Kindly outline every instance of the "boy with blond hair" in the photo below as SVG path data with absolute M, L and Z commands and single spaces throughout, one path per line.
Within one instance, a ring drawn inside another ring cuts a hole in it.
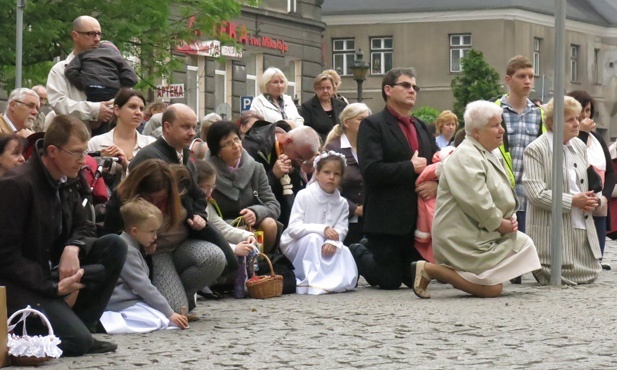
M 163 221 L 163 215 L 157 207 L 142 198 L 136 198 L 125 203 L 120 210 L 125 226 L 124 230 L 120 236 L 126 243 L 128 247 L 127 257 L 116 286 L 101 320 L 102 325 L 109 334 L 124 333 L 143 333 L 167 328 L 169 326 L 175 326 L 183 329 L 188 328 L 188 321 L 186 316 L 174 312 L 168 302 L 152 283 L 149 278 L 149 270 L 144 255 L 154 253 L 156 245 L 157 232 Z

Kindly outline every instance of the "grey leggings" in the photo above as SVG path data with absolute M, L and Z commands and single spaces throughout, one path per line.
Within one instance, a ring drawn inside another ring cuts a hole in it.
M 226 264 L 225 254 L 216 245 L 206 241 L 190 239 L 184 241 L 172 252 L 156 253 L 152 255 L 153 267 L 153 284 L 167 300 L 174 311 L 180 314 L 182 306 L 186 306 L 190 312 L 195 306 L 194 294 L 203 287 L 211 284 L 220 276 Z

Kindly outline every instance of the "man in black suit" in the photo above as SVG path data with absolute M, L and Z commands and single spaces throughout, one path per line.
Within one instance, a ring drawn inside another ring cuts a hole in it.
M 365 244 L 352 244 L 350 248 L 357 263 L 359 272 L 371 285 L 386 289 L 398 289 L 402 283 L 411 287 L 413 283 L 411 272 L 411 262 L 422 258 L 414 247 L 414 234 L 416 227 L 418 196 L 428 198 L 436 196 L 437 182 L 427 182 L 416 187 L 415 182 L 418 176 L 431 160 L 438 148 L 425 123 L 409 114 L 414 105 L 419 88 L 416 84 L 414 69 L 396 68 L 389 71 L 384 77 L 382 83 L 382 94 L 387 106 L 380 112 L 368 117 L 361 122 L 358 135 L 358 158 L 365 185 L 364 222 L 364 231 L 368 240 Z

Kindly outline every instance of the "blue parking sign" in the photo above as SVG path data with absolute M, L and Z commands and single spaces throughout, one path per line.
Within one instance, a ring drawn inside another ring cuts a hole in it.
M 252 103 L 254 97 L 252 96 L 242 96 L 240 97 L 241 103 L 241 113 L 245 113 L 244 112 L 249 110 Z

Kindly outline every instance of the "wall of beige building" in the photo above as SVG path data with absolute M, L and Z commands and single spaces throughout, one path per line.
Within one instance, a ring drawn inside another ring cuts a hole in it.
M 365 60 L 370 60 L 370 37 L 393 36 L 393 67 L 415 67 L 417 75 L 417 84 L 423 88 L 418 97 L 416 107 L 430 106 L 440 110 L 451 109 L 453 102 L 450 83 L 459 73 L 450 72 L 450 55 L 449 34 L 472 34 L 472 48 L 483 52 L 488 63 L 498 71 L 504 91 L 508 91 L 503 82 L 506 63 L 510 57 L 520 54 L 533 58 L 534 39 L 540 40 L 539 59 L 540 67 L 532 97 L 542 98 L 546 102 L 553 95 L 552 85 L 554 81 L 554 30 L 552 26 L 517 20 L 475 20 L 451 22 L 433 22 L 429 19 L 423 23 L 373 24 L 351 25 L 327 25 L 324 37 L 326 56 L 326 67 L 332 67 L 332 39 L 355 38 L 356 49 L 362 49 Z M 617 137 L 617 38 L 601 36 L 585 32 L 584 26 L 581 30 L 570 30 L 566 31 L 566 78 L 564 82 L 566 91 L 581 89 L 588 91 L 596 100 L 598 114 L 596 122 L 607 138 Z M 380 90 L 383 75 L 372 75 L 370 71 L 363 86 L 364 101 L 374 110 L 382 109 L 384 104 Z M 571 81 L 570 54 L 570 45 L 579 45 L 578 66 L 578 81 Z M 343 77 L 342 94 L 355 101 L 356 97 L 356 82 L 350 77 Z M 593 62 L 598 57 L 597 65 Z

